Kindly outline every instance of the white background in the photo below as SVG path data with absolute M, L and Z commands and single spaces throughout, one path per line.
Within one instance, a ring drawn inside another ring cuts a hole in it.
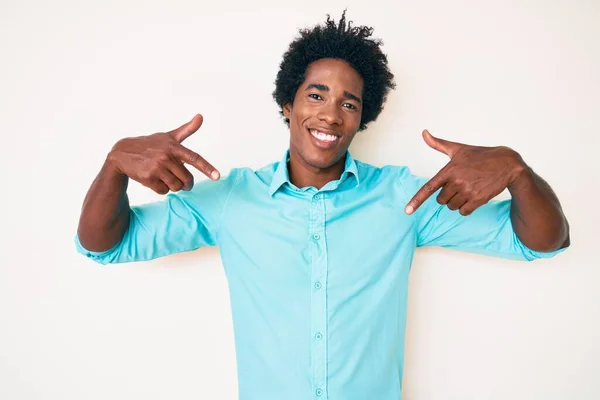
M 416 173 L 431 176 L 446 163 L 446 157 L 425 146 L 419 133 L 425 128 L 443 138 L 471 144 L 512 146 L 556 190 L 571 224 L 572 248 L 555 258 L 531 263 L 512 262 L 438 249 L 419 250 L 411 273 L 404 385 L 404 400 L 591 400 L 600 398 L 600 299 L 598 147 L 600 96 L 600 3 L 596 1 L 394 1 L 211 2 L 195 1 L 15 1 L 0 3 L 0 125 L 2 157 L 2 230 L 0 263 L 0 400 L 75 399 L 236 399 L 237 393 L 234 347 L 227 286 L 217 249 L 205 249 L 149 262 L 102 267 L 76 254 L 73 240 L 83 197 L 112 145 L 120 138 L 174 129 L 199 112 L 206 118 L 203 128 L 185 143 L 214 163 L 224 173 L 234 166 L 259 167 L 281 158 L 289 139 L 271 95 L 280 58 L 299 28 L 319 23 L 331 12 L 337 19 L 347 5 L 350 20 L 375 27 L 375 36 L 381 37 L 398 85 L 379 120 L 358 136 L 351 147 L 355 158 L 378 165 L 408 164 Z M 157 200 L 161 197 L 134 183 L 130 191 L 132 204 Z

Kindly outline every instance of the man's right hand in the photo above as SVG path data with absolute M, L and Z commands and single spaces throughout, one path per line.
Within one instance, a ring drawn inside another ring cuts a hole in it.
M 218 180 L 220 176 L 219 172 L 199 154 L 185 147 L 181 143 L 199 129 L 203 121 L 203 117 L 198 113 L 191 121 L 172 131 L 164 133 L 156 133 L 152 135 L 123 139 L 116 143 L 107 157 L 107 162 L 119 173 L 125 175 L 160 194 L 166 194 L 170 190 L 174 192 L 181 190 L 190 190 L 193 186 L 193 176 L 183 164 L 190 164 L 213 180 Z

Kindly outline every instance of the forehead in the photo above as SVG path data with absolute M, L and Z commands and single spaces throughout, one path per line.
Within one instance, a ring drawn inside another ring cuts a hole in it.
M 329 86 L 330 90 L 335 91 L 347 91 L 362 97 L 364 81 L 360 74 L 349 64 L 342 60 L 326 58 L 318 60 L 310 64 L 306 72 L 305 80 L 303 86 L 310 84 L 323 84 Z

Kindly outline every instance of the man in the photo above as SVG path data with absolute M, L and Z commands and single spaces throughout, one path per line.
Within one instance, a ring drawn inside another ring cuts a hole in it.
M 378 40 L 372 39 L 372 28 L 347 25 L 344 14 L 338 24 L 329 18 L 324 25 L 303 31 L 284 54 L 273 95 L 290 130 L 290 145 L 282 160 L 256 170 L 237 168 L 221 179 L 218 171 L 201 156 L 181 144 L 203 123 L 200 115 L 171 132 L 121 140 L 113 147 L 85 199 L 75 243 L 80 252 L 102 264 L 147 260 L 205 246 L 219 246 L 230 289 L 236 348 L 240 399 L 359 399 L 398 400 L 401 396 L 408 275 L 416 246 L 438 246 L 510 259 L 529 260 L 554 256 L 569 246 L 568 225 L 558 200 L 548 185 L 527 166 L 518 153 L 506 147 L 477 147 L 443 140 L 423 131 L 425 143 L 451 157 L 449 163 L 430 180 L 415 177 L 403 166 L 376 167 L 354 160 L 347 150 L 356 133 L 376 119 L 394 82 Z M 164 201 L 130 207 L 126 193 L 129 178 L 167 196 Z M 195 184 L 185 164 L 195 167 L 212 179 Z M 508 187 L 512 200 L 491 200 Z

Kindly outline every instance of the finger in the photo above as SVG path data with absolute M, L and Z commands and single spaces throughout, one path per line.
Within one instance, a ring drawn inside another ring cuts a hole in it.
M 450 210 L 457 210 L 467 203 L 468 199 L 460 192 L 456 194 L 448 201 L 447 205 Z
M 175 156 L 183 162 L 191 165 L 203 173 L 208 177 L 213 180 L 219 180 L 220 174 L 214 166 L 213 166 L 197 153 L 181 145 L 178 146 L 174 146 L 172 150 L 174 156 Z
M 464 216 L 472 214 L 475 210 L 484 205 L 488 203 L 491 199 L 495 197 L 495 195 L 489 195 L 482 198 L 480 197 L 472 198 L 463 205 L 460 209 L 460 213 Z
M 201 114 L 196 114 L 192 120 L 176 129 L 168 132 L 172 137 L 180 143 L 190 136 L 199 129 L 203 122 L 203 118 Z
M 422 134 L 425 141 L 427 145 L 436 150 L 447 155 L 451 158 L 453 157 L 463 144 L 458 143 L 449 141 L 433 136 L 428 130 L 424 130 Z
M 151 183 L 147 185 L 148 187 L 157 193 L 163 195 L 168 194 L 169 190 L 168 186 L 163 182 L 157 179 L 158 180 L 155 180 Z
M 461 206 L 459 211 L 461 215 L 466 216 L 470 215 L 478 208 L 482 205 L 482 203 L 473 201 L 468 201 L 462 207 Z
M 450 199 L 458 193 L 458 188 L 457 188 L 453 185 L 449 183 L 444 186 L 440 192 L 437 197 L 437 200 L 440 205 L 444 205 L 447 204 Z
M 173 156 L 173 160 L 168 166 L 171 173 L 183 183 L 183 190 L 187 191 L 191 190 L 194 184 L 194 178 L 192 174 L 191 174 L 180 160 Z
M 409 215 L 415 212 L 422 203 L 430 197 L 430 196 L 447 182 L 446 172 L 443 168 L 441 171 L 437 173 L 434 177 L 422 186 L 408 203 L 405 209 L 405 213 Z
M 180 191 L 183 187 L 184 186 L 182 182 L 174 175 L 168 170 L 164 169 L 166 170 L 161 171 L 160 175 L 159 176 L 163 183 L 168 187 L 170 191 L 175 192 L 176 192 Z

